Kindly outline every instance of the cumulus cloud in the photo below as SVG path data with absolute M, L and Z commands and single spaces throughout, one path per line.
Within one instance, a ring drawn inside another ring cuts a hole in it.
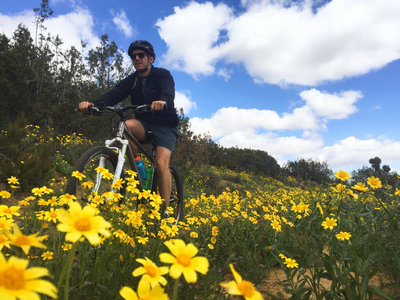
M 319 148 L 309 152 L 304 152 L 303 155 L 307 157 L 312 157 L 320 160 L 321 161 L 329 161 L 330 167 L 334 169 L 339 169 L 344 166 L 348 167 L 350 169 L 358 168 L 362 165 L 366 165 L 370 158 L 378 156 L 383 160 L 384 164 L 395 165 L 391 166 L 399 169 L 398 163 L 400 159 L 400 142 L 390 139 L 384 137 L 380 137 L 362 140 L 352 136 L 351 136 L 339 141 L 332 145 Z
M 331 168 L 338 168 L 347 166 L 358 167 L 368 161 L 370 157 L 381 156 L 389 163 L 400 160 L 400 142 L 384 138 L 371 138 L 363 140 L 352 137 L 341 140 L 329 146 L 325 145 L 321 132 L 329 120 L 344 119 L 357 112 L 355 103 L 363 97 L 362 92 L 350 90 L 332 94 L 314 89 L 300 91 L 301 104 L 284 113 L 280 114 L 272 110 L 250 109 L 242 109 L 235 107 L 229 107 L 221 108 L 209 118 L 200 118 L 196 117 L 190 119 L 191 129 L 195 134 L 207 133 L 222 146 L 265 150 L 282 164 L 288 160 L 295 160 L 299 158 L 310 158 L 321 161 L 328 161 Z
M 58 35 L 61 39 L 65 48 L 69 48 L 72 46 L 79 48 L 82 41 L 86 43 L 88 48 L 90 49 L 100 45 L 100 41 L 93 29 L 94 23 L 91 13 L 87 9 L 77 8 L 75 10 L 69 13 L 55 17 L 51 17 L 46 20 L 44 25 L 52 36 Z M 35 36 L 35 22 L 34 24 L 35 16 L 33 11 L 24 11 L 18 14 L 9 16 L 0 14 L 0 31 L 6 35 L 11 37 L 19 24 L 24 24 L 30 31 L 32 36 Z
M 315 9 L 315 1 L 303 1 L 297 2 L 258 0 L 241 0 L 244 10 L 235 15 L 233 10 L 225 4 L 220 4 L 189 2 L 185 7 L 175 7 L 174 13 L 157 22 L 159 33 L 168 46 L 168 52 L 165 57 L 165 62 L 169 67 L 182 70 L 195 76 L 221 73 L 217 67 L 225 68 L 227 64 L 239 64 L 244 66 L 251 77 L 259 83 L 315 85 L 328 80 L 337 80 L 352 76 L 363 74 L 381 67 L 394 60 L 400 58 L 400 36 L 396 28 L 400 28 L 400 2 L 396 0 L 383 0 L 379 1 L 369 0 L 333 0 Z
M 214 5 L 209 2 L 202 4 L 195 2 L 190 2 L 185 8 L 174 7 L 174 14 L 157 21 L 156 25 L 161 37 L 167 44 L 168 48 L 168 52 L 163 58 L 164 63 L 174 68 L 183 70 L 194 75 L 206 74 L 211 74 L 215 72 L 215 62 L 222 57 L 218 46 L 213 46 L 218 42 L 221 37 L 221 31 L 230 19 L 232 15 L 232 11 L 227 5 L 223 4 Z
M 116 25 L 118 30 L 123 33 L 125 37 L 129 38 L 133 36 L 134 34 L 134 30 L 131 25 L 126 15 L 125 11 L 121 11 L 117 13 L 116 13 L 112 11 L 113 18 L 112 20 L 115 25 Z
M 289 130 L 306 131 L 304 132 L 319 130 L 324 128 L 326 122 L 331 119 L 343 119 L 356 112 L 355 102 L 363 96 L 360 92 L 351 90 L 343 92 L 339 94 L 331 94 L 314 89 L 302 91 L 299 95 L 304 100 L 301 106 L 280 115 L 275 111 L 271 110 L 251 109 L 242 109 L 235 107 L 225 107 L 220 109 L 208 119 L 194 118 L 191 119 L 192 129 L 195 133 L 207 132 L 215 138 L 220 138 L 225 135 L 224 140 L 227 140 L 227 137 L 236 132 L 241 131 L 245 128 L 280 131 Z
M 175 98 L 174 100 L 175 108 L 179 111 L 181 108 L 186 116 L 187 115 L 190 114 L 191 110 L 196 108 L 197 107 L 196 103 L 189 98 L 189 96 L 187 96 L 185 92 L 176 91 L 175 94 Z

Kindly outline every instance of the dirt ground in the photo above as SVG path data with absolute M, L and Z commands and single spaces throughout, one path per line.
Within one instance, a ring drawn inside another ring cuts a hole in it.
M 281 282 L 286 282 L 286 276 L 283 270 L 279 268 L 273 268 L 269 273 L 266 279 L 264 280 L 259 288 L 260 291 L 263 295 L 266 300 L 286 299 L 290 299 L 290 294 L 286 293 L 283 285 Z M 373 277 L 370 281 L 370 285 L 380 287 L 385 294 L 391 294 L 400 293 L 400 287 L 395 290 L 383 287 L 391 282 L 382 275 L 378 275 Z M 321 279 L 321 283 L 325 288 L 330 289 L 331 281 L 327 279 Z M 385 298 L 375 295 L 373 299 L 378 300 L 384 299 Z M 399 297 L 395 299 L 400 299 Z

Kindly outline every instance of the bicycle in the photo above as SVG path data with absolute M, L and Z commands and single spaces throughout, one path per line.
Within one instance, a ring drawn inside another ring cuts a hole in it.
M 93 183 L 90 193 L 84 192 L 88 190 L 80 184 L 78 178 L 71 176 L 68 180 L 66 188 L 66 192 L 71 195 L 75 195 L 83 201 L 90 202 L 89 194 L 92 195 L 96 193 L 100 195 L 107 191 L 114 191 L 112 185 L 116 183 L 120 178 L 124 180 L 126 176 L 124 170 L 125 161 L 127 156 L 130 169 L 136 172 L 139 183 L 138 188 L 141 193 L 144 189 L 144 179 L 140 176 L 133 152 L 128 142 L 131 141 L 137 146 L 138 151 L 146 157 L 150 164 L 150 170 L 153 175 L 149 182 L 149 186 L 151 186 L 151 192 L 158 192 L 158 182 L 157 171 L 155 163 L 155 156 L 156 148 L 151 140 L 152 132 L 146 132 L 146 140 L 143 142 L 138 141 L 129 131 L 125 124 L 126 119 L 125 114 L 130 110 L 134 114 L 141 111 L 150 111 L 150 105 L 131 105 L 126 107 L 110 106 L 91 106 L 88 113 L 100 116 L 105 111 L 109 111 L 118 114 L 119 118 L 117 126 L 113 138 L 105 140 L 105 146 L 96 146 L 86 151 L 78 160 L 75 165 L 74 169 L 85 175 L 85 179 Z M 180 176 L 176 169 L 170 166 L 171 178 L 171 194 L 169 204 L 174 210 L 174 217 L 178 223 L 183 217 L 183 188 Z M 107 170 L 113 174 L 113 180 L 107 180 L 99 170 Z M 145 149 L 145 144 L 152 144 L 152 148 L 151 153 Z M 122 187 L 119 193 L 124 194 L 124 187 Z

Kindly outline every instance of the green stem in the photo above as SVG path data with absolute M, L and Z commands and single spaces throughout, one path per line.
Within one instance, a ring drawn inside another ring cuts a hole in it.
M 178 299 L 178 295 L 179 281 L 180 277 L 175 280 L 173 295 L 172 300 L 176 300 Z
M 72 270 L 72 264 L 75 252 L 75 247 L 76 249 L 77 242 L 76 242 L 71 246 L 73 247 L 69 250 L 67 258 L 61 272 L 60 277 L 58 281 L 57 288 L 59 290 L 63 281 L 64 281 L 64 300 L 68 300 L 68 295 L 71 270 Z

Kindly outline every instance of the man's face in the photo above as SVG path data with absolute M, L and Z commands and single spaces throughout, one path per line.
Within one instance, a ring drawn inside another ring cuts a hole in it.
M 133 56 L 132 61 L 134 66 L 137 71 L 145 71 L 149 65 L 150 65 L 153 63 L 154 59 L 153 57 L 149 57 L 143 50 L 134 50 L 133 53 L 132 58 Z

